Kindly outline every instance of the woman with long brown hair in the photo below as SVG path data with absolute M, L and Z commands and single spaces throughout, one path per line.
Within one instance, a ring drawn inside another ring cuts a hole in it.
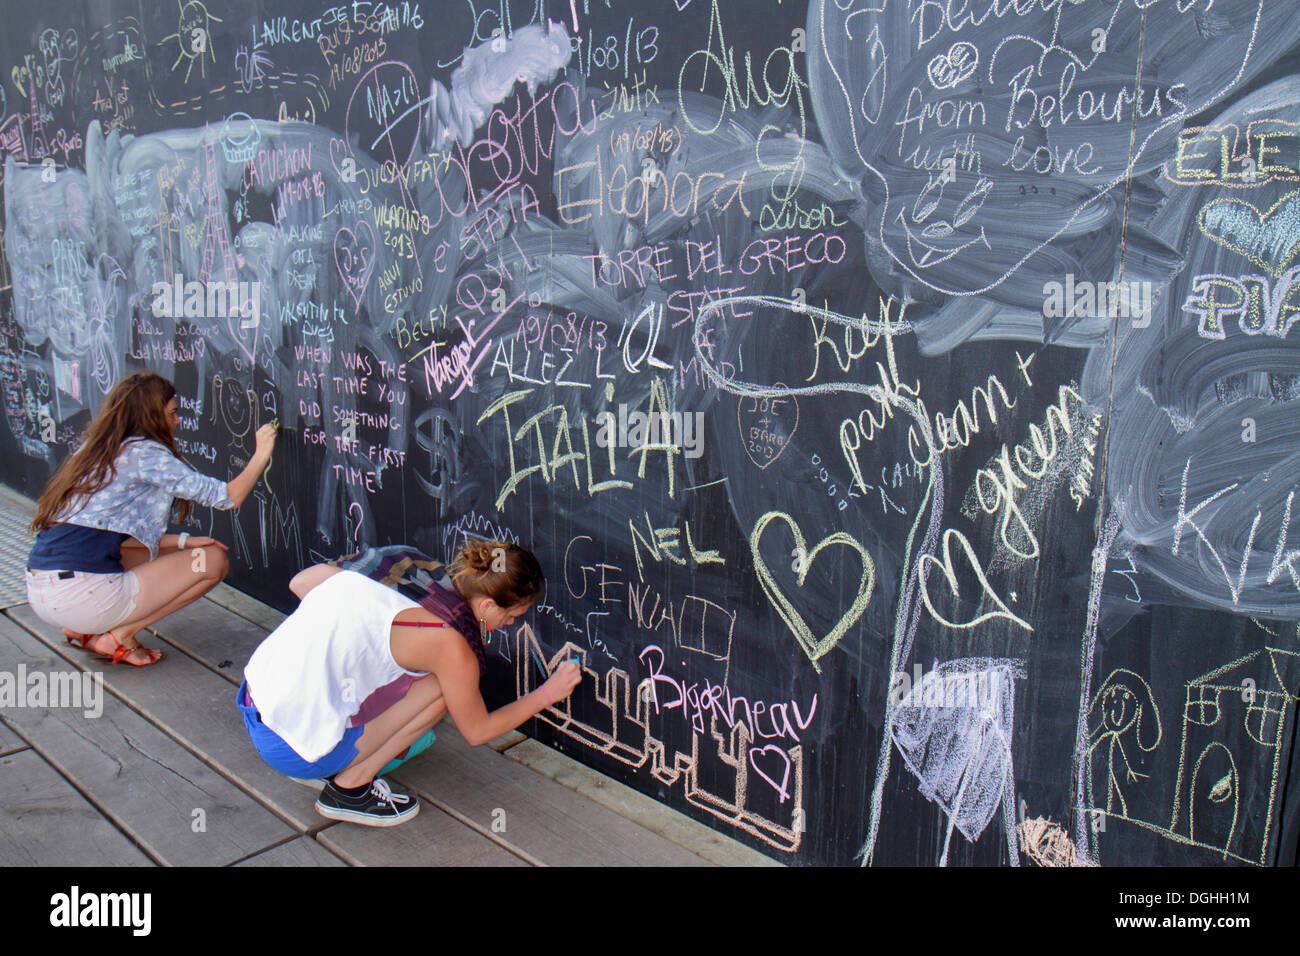
M 211 538 L 164 534 L 173 504 L 179 503 L 179 520 L 185 520 L 194 502 L 219 509 L 237 508 L 250 493 L 269 461 L 277 430 L 264 424 L 256 434 L 256 450 L 245 469 L 230 482 L 200 474 L 182 460 L 173 435 L 179 421 L 175 386 L 158 374 L 137 372 L 115 385 L 79 447 L 59 468 L 41 496 L 31 530 L 37 537 L 28 560 L 27 581 L 29 603 L 42 619 L 62 627 L 69 643 L 116 662 L 145 667 L 160 660 L 163 652 L 142 647 L 134 636 L 139 630 L 198 599 L 224 578 L 229 566 L 224 546 Z
M 568 697 L 582 678 L 579 666 L 572 660 L 560 663 L 539 688 L 489 713 L 478 687 L 487 663 L 482 634 L 514 624 L 544 594 L 544 576 L 534 554 L 504 541 L 476 541 L 465 546 L 451 565 L 451 580 L 432 584 L 418 601 L 358 572 L 320 564 L 298 573 L 289 585 L 302 604 L 253 652 L 236 698 L 252 743 L 269 766 L 288 777 L 324 783 L 315 810 L 327 818 L 380 827 L 401 824 L 418 813 L 419 804 L 408 795 L 396 793 L 377 775 L 449 714 L 466 740 L 472 745 L 485 744 Z

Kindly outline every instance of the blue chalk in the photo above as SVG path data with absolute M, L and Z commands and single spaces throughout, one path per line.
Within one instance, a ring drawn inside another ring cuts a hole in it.
M 529 648 L 535 661 L 541 670 L 543 674 L 549 676 L 549 672 L 537 651 L 530 643 Z

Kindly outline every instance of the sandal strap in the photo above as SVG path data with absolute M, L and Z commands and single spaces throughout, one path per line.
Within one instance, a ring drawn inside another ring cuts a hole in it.
M 104 632 L 104 635 L 110 638 L 116 646 L 114 650 L 111 654 L 111 663 L 116 664 L 122 661 L 133 649 L 123 645 L 113 632 L 110 630 Z
M 156 663 L 162 656 L 154 657 L 151 650 L 138 643 L 134 646 L 125 646 L 111 630 L 103 632 L 115 643 L 116 647 L 112 653 L 110 663 L 116 665 L 136 651 L 143 651 L 149 658 L 148 663 L 137 663 L 133 661 L 126 661 L 134 666 L 146 666 Z

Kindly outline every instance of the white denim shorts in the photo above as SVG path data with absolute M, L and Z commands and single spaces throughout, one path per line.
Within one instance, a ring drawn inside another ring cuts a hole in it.
M 28 569 L 26 575 L 29 602 L 35 614 L 49 623 L 81 633 L 98 635 L 128 620 L 135 608 L 135 598 L 140 589 L 140 582 L 134 572 L 112 573 L 35 571 Z

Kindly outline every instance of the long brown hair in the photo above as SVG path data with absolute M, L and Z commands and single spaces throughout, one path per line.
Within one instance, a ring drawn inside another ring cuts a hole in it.
M 81 445 L 58 469 L 40 498 L 36 515 L 30 526 L 31 533 L 37 533 L 58 523 L 58 516 L 68 504 L 81 505 L 116 477 L 115 462 L 124 442 L 136 436 L 159 442 L 181 460 L 166 414 L 166 406 L 176 394 L 175 387 L 166 379 L 154 373 L 136 373 L 120 381 L 109 394 L 98 415 L 88 429 Z M 193 502 L 180 500 L 180 519 L 185 520 Z

